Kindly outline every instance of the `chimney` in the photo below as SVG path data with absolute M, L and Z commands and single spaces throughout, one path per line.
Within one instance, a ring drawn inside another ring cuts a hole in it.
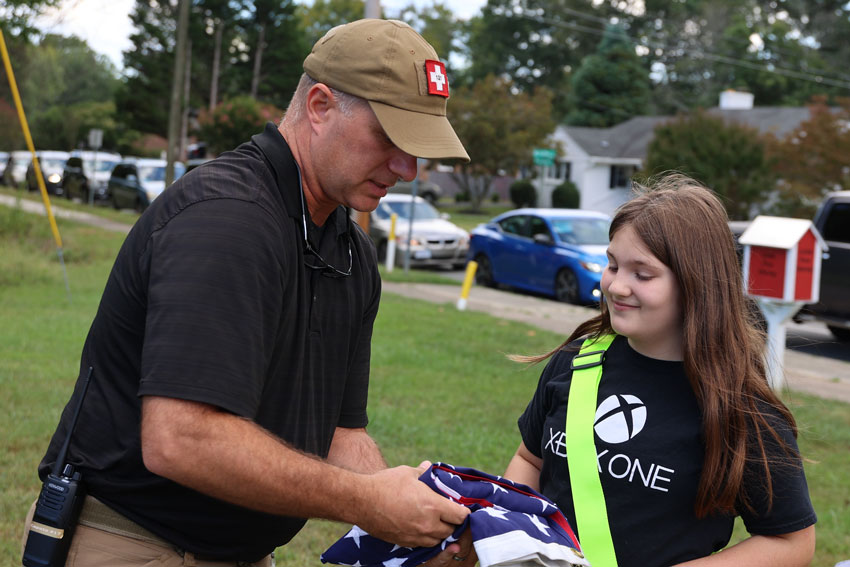
M 719 105 L 720 109 L 753 109 L 754 94 L 742 91 L 737 91 L 733 89 L 728 89 L 720 93 Z

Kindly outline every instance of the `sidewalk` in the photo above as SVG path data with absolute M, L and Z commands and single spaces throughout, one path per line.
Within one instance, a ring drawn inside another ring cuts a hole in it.
M 467 309 L 488 313 L 494 316 L 524 323 L 561 334 L 565 338 L 580 323 L 590 318 L 597 312 L 593 309 L 560 303 L 550 300 L 483 287 L 473 286 L 467 302 Z M 822 397 L 850 403 L 850 363 L 786 349 L 784 362 L 787 385 L 790 389 Z M 437 303 L 447 303 L 455 305 L 460 295 L 460 288 L 454 285 L 396 283 L 383 281 L 384 292 Z

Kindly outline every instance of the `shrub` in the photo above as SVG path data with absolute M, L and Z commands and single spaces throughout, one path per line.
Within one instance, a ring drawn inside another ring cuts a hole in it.
M 552 206 L 555 208 L 570 208 L 572 209 L 579 208 L 580 202 L 580 194 L 577 187 L 573 182 L 567 180 L 554 189 L 551 197 L 552 199 Z
M 537 204 L 537 193 L 532 183 L 528 180 L 517 180 L 512 183 L 509 190 L 510 195 L 510 199 L 516 208 L 527 207 L 535 207 Z
M 262 132 L 265 125 L 268 121 L 278 122 L 284 113 L 272 105 L 258 102 L 249 96 L 239 96 L 231 99 L 219 105 L 212 111 L 202 111 L 199 117 L 200 129 L 200 138 L 207 142 L 208 146 L 215 154 L 232 149 L 249 140 L 252 135 Z

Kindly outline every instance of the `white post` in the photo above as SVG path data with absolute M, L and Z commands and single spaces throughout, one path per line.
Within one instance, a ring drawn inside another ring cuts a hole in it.
M 798 311 L 803 304 L 802 302 L 787 302 L 759 297 L 757 300 L 767 323 L 767 332 L 768 336 L 766 357 L 768 382 L 774 391 L 780 391 L 784 385 L 784 356 L 786 337 L 785 322 Z

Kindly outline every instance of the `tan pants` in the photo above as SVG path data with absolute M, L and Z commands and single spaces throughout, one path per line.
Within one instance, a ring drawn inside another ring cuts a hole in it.
M 181 553 L 171 546 L 116 534 L 84 525 L 78 525 L 73 536 L 65 567 L 229 567 L 274 567 L 273 559 L 270 555 L 255 563 L 244 563 L 200 560 L 189 552 Z M 22 555 L 30 528 L 35 507 L 34 502 L 27 516 L 22 545 Z

